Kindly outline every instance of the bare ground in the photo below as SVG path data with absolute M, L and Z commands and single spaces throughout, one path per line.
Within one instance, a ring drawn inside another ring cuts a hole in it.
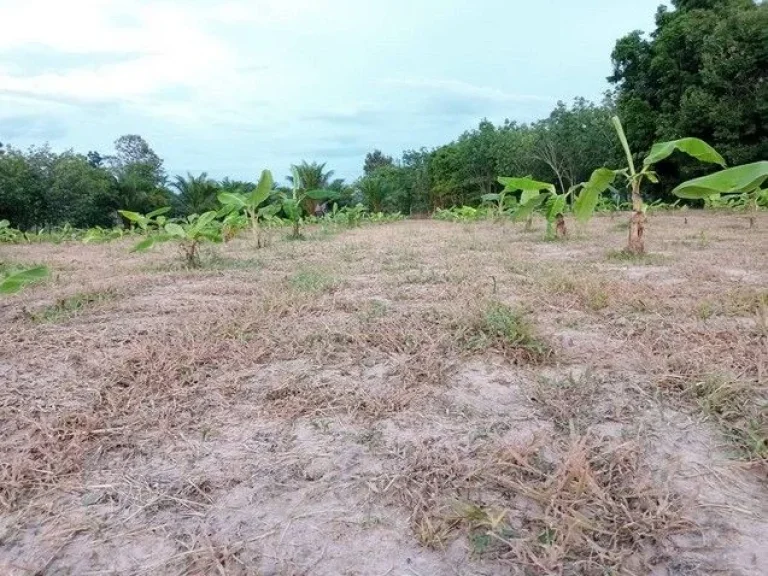
M 2 259 L 52 266 L 54 279 L 0 303 L 0 575 L 281 575 L 670 574 L 764 574 L 768 563 L 768 219 L 764 214 L 753 231 L 740 216 L 680 213 L 652 216 L 648 232 L 649 257 L 639 261 L 623 259 L 624 218 L 598 218 L 587 233 L 563 243 L 542 242 L 540 230 L 528 234 L 510 224 L 454 224 L 418 220 L 329 234 L 315 229 L 307 242 L 276 241 L 258 251 L 245 239 L 210 249 L 203 270 L 183 270 L 171 245 L 145 255 L 128 254 L 129 244 L 0 246 Z

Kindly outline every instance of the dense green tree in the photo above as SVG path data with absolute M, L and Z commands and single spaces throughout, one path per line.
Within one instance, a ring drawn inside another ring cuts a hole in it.
M 373 152 L 366 154 L 363 170 L 365 175 L 370 175 L 378 168 L 386 166 L 393 166 L 394 162 L 391 156 L 384 155 L 382 151 L 376 148 Z
M 58 156 L 53 164 L 50 185 L 48 201 L 49 206 L 48 219 L 51 223 L 60 224 L 65 222 L 77 227 L 102 226 L 112 226 L 115 222 L 115 213 L 119 207 L 113 177 L 105 170 L 91 165 L 86 157 L 69 151 Z
M 46 219 L 47 204 L 47 179 L 43 169 L 33 164 L 22 151 L 9 147 L 4 155 L 0 159 L 0 219 L 7 219 L 16 226 L 26 229 L 38 224 L 43 225 Z M 33 148 L 29 153 L 30 158 L 40 158 L 48 153 L 39 154 Z
M 702 138 L 713 145 L 732 164 L 752 162 L 768 157 L 768 3 L 757 4 L 751 0 L 673 0 L 673 11 L 662 5 L 656 13 L 656 28 L 648 39 L 639 32 L 633 32 L 618 41 L 612 55 L 614 71 L 609 80 L 617 85 L 617 105 L 633 149 L 640 155 L 647 153 L 654 141 L 674 139 L 687 136 Z M 673 183 L 696 174 L 702 169 L 698 164 L 677 159 L 657 167 L 667 189 Z
M 104 158 L 117 182 L 118 196 L 122 208 L 136 212 L 145 213 L 172 203 L 173 198 L 170 192 L 165 188 L 166 176 L 163 166 L 163 162 L 150 146 L 140 135 L 124 135 L 116 140 L 115 145 L 116 155 Z
M 600 106 L 581 98 L 577 98 L 570 108 L 560 101 L 548 118 L 536 124 L 533 128 L 534 140 L 532 155 L 549 169 L 548 180 L 553 178 L 563 193 L 576 184 L 587 181 L 593 169 L 602 165 L 613 165 L 614 161 L 620 159 L 621 151 L 611 125 L 610 119 L 614 112 L 611 99 L 606 99 Z

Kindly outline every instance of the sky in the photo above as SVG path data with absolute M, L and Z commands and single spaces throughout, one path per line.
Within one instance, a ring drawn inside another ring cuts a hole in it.
M 0 0 L 0 141 L 20 148 L 49 142 L 52 148 L 111 153 L 114 140 L 122 134 L 141 134 L 159 154 L 170 174 L 205 171 L 211 176 L 253 180 L 267 167 L 279 178 L 301 160 L 322 162 L 349 181 L 360 175 L 365 154 L 377 148 L 397 158 L 406 149 L 430 148 L 449 142 L 485 118 L 501 123 L 505 118 L 525 122 L 546 117 L 557 101 L 582 96 L 597 100 L 609 88 L 610 54 L 616 39 L 635 29 L 652 30 L 657 0 L 331 0 Z

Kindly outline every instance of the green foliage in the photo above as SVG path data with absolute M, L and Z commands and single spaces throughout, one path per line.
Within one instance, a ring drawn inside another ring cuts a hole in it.
M 43 280 L 49 276 L 48 268 L 44 266 L 40 266 L 31 268 L 13 271 L 6 275 L 0 282 L 0 294 L 13 294 L 18 292 L 28 285 Z
M 438 220 L 457 222 L 470 222 L 479 220 L 485 218 L 488 214 L 483 210 L 468 206 L 458 206 L 447 209 L 437 209 L 432 217 Z
M 137 252 L 146 251 L 159 242 L 173 241 L 178 243 L 188 266 L 197 268 L 200 264 L 199 253 L 200 244 L 205 241 L 222 242 L 221 224 L 216 220 L 218 212 L 210 211 L 198 216 L 194 214 L 179 222 L 167 222 L 159 234 L 150 235 L 133 247 L 132 251 Z
M 655 164 L 669 157 L 677 150 L 685 153 L 702 162 L 718 164 L 724 168 L 726 165 L 725 161 L 719 153 L 705 142 L 696 138 L 684 138 L 678 140 L 654 144 L 649 155 L 645 158 L 644 163 L 645 166 Z
M 555 185 L 549 183 L 537 181 L 528 176 L 520 178 L 512 177 L 499 177 L 498 182 L 504 186 L 505 191 L 513 192 L 516 191 L 523 191 L 523 195 L 521 199 L 521 204 L 525 204 L 530 199 L 536 195 L 534 194 L 543 191 L 550 192 L 554 194 L 556 191 Z
M 209 179 L 206 172 L 202 172 L 197 178 L 188 172 L 186 179 L 181 176 L 176 176 L 174 182 L 170 185 L 177 190 L 177 197 L 182 213 L 186 215 L 196 213 L 200 213 L 211 210 L 216 209 L 216 196 L 220 186 L 214 181 Z
M 327 292 L 332 290 L 337 285 L 337 281 L 332 277 L 322 272 L 311 269 L 307 269 L 298 271 L 289 278 L 290 285 L 295 289 L 302 292 L 317 293 Z
M 756 192 L 768 179 L 768 160 L 729 168 L 710 175 L 687 181 L 677 186 L 673 191 L 679 197 L 689 199 L 702 199 L 717 194 L 740 194 Z
M 530 195 L 533 191 L 528 191 L 529 193 L 528 198 L 524 195 L 520 204 L 513 214 L 513 219 L 517 221 L 527 220 L 529 226 L 534 212 L 542 206 L 549 196 L 549 194 L 543 194 L 536 192 L 535 195 Z
M 218 214 L 225 216 L 224 221 L 227 237 L 244 228 L 249 223 L 257 238 L 257 244 L 260 248 L 264 243 L 259 231 L 259 226 L 271 220 L 280 208 L 279 204 L 264 205 L 270 197 L 274 183 L 270 170 L 264 170 L 256 186 L 247 192 L 240 188 L 230 192 L 222 192 L 217 195 L 222 207 Z
M 529 361 L 540 361 L 546 358 L 551 352 L 548 346 L 536 336 L 530 323 L 524 313 L 496 300 L 491 300 L 485 304 L 477 323 L 467 335 L 466 345 L 471 349 L 484 349 L 494 347 L 504 350 L 522 352 L 525 359 Z
M 22 232 L 18 230 L 11 227 L 9 220 L 0 220 L 0 242 L 11 243 L 16 243 L 20 242 L 23 238 Z
M 703 139 L 712 144 L 732 164 L 750 163 L 768 158 L 768 54 L 768 4 L 742 0 L 724 0 L 716 2 L 677 2 L 674 12 L 664 7 L 657 12 L 656 27 L 648 40 L 637 31 L 618 41 L 612 55 L 614 72 L 610 80 L 618 86 L 617 104 L 620 114 L 626 123 L 629 140 L 635 150 L 648 151 L 655 140 L 670 140 L 685 134 Z M 676 182 L 702 174 L 698 167 L 677 159 L 671 159 L 660 166 L 660 178 Z
M 124 210 L 118 210 L 118 213 L 131 223 L 138 225 L 139 228 L 144 231 L 159 230 L 163 228 L 167 221 L 165 214 L 171 211 L 171 207 L 163 207 L 143 215 L 135 212 Z
M 393 158 L 390 156 L 384 155 L 381 150 L 376 149 L 373 152 L 366 154 L 363 169 L 365 175 L 367 176 L 372 174 L 380 168 L 391 167 L 394 165 Z
M 127 232 L 120 228 L 115 228 L 107 229 L 99 227 L 95 227 L 87 230 L 81 241 L 85 244 L 109 242 L 110 241 L 122 238 Z
M 584 183 L 580 185 L 581 191 L 574 201 L 573 210 L 574 215 L 577 221 L 582 224 L 586 224 L 591 218 L 598 205 L 599 200 L 601 196 L 613 183 L 616 177 L 616 172 L 606 168 L 599 168 L 593 172 L 588 182 Z

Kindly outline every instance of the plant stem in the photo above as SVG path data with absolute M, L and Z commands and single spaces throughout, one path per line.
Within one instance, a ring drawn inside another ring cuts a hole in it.
M 640 255 L 645 253 L 644 240 L 644 235 L 645 215 L 643 212 L 643 205 L 640 190 L 642 175 L 638 175 L 632 178 L 632 215 L 630 221 L 629 236 L 627 250 L 630 254 Z

